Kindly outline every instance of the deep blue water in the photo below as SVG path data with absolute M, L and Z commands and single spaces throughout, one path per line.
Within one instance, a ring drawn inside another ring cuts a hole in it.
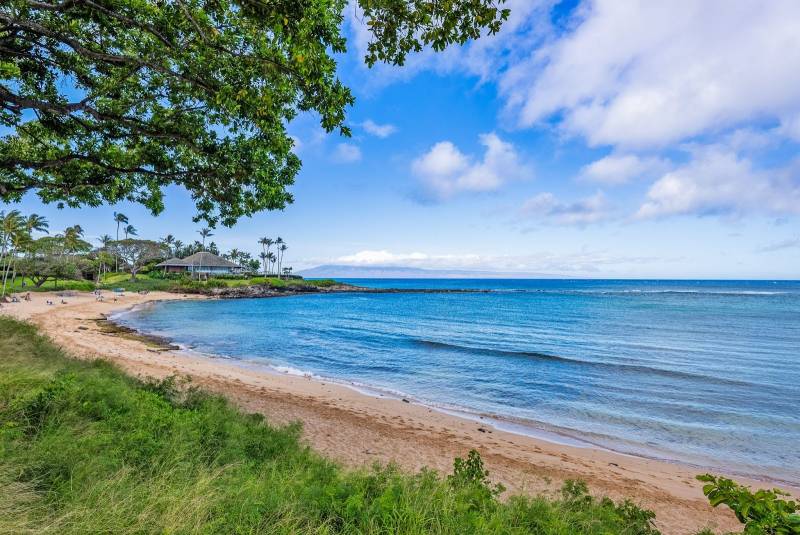
M 271 299 L 165 302 L 122 315 L 120 321 L 143 331 L 160 334 L 203 353 L 225 356 L 367 386 L 438 406 L 498 417 L 521 430 L 553 432 L 611 449 L 800 483 L 800 282 L 740 281 L 447 280 L 351 280 L 364 286 L 406 288 L 475 288 L 496 290 L 489 293 L 414 294 L 331 294 Z

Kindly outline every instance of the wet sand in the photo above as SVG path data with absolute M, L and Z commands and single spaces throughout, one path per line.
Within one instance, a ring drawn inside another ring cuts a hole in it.
M 738 530 L 740 525 L 728 508 L 710 508 L 694 476 L 703 469 L 611 452 L 595 448 L 564 445 L 496 429 L 488 423 L 460 417 L 402 400 L 367 395 L 339 384 L 245 367 L 227 359 L 196 356 L 172 349 L 165 342 L 117 327 L 104 319 L 113 312 L 149 302 L 170 299 L 203 299 L 199 296 L 154 292 L 144 295 L 129 293 L 113 301 L 110 292 L 104 292 L 106 299 L 99 303 L 91 293 L 78 293 L 64 298 L 51 293 L 33 293 L 31 302 L 5 303 L 0 312 L 31 322 L 63 348 L 79 358 L 105 358 L 115 363 L 131 375 L 161 378 L 172 375 L 189 376 L 193 384 L 224 395 L 248 412 L 260 412 L 276 423 L 303 422 L 303 438 L 319 452 L 349 466 L 393 462 L 412 471 L 426 466 L 449 473 L 454 456 L 463 456 L 472 448 L 480 450 L 493 480 L 502 482 L 512 493 L 555 493 L 565 479 L 584 479 L 594 493 L 619 499 L 628 498 L 656 512 L 658 527 L 666 534 L 691 534 L 707 526 L 718 531 Z M 764 488 L 771 485 L 735 476 L 736 481 Z M 48 299 L 57 304 L 46 305 Z

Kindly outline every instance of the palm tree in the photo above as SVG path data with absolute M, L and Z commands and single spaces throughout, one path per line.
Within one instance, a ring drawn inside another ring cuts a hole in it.
M 128 224 L 129 222 L 128 217 L 122 213 L 114 212 L 114 220 L 117 225 L 116 236 L 116 240 L 119 241 L 119 229 L 121 224 Z
M 278 250 L 277 252 L 276 250 L 277 260 L 278 269 L 277 272 L 278 278 L 280 278 L 280 248 L 284 243 L 284 242 L 283 238 L 279 237 L 277 237 L 274 242 L 274 244 Z
M 267 253 L 267 259 L 270 265 L 270 273 L 272 273 L 273 268 L 277 258 L 275 254 L 271 252 Z
M 265 237 L 263 237 L 259 239 L 258 243 L 262 245 L 262 253 L 265 254 L 269 253 L 269 250 L 272 244 L 274 243 L 272 239 Z M 265 269 L 265 271 L 265 277 L 267 274 Z
M 34 213 L 28 216 L 25 223 L 26 228 L 30 232 L 36 231 L 41 232 L 48 234 L 49 223 L 44 217 Z
M 137 230 L 134 226 L 129 224 L 124 229 L 125 237 L 126 241 L 130 236 L 135 236 L 139 235 Z
M 16 248 L 19 244 L 20 240 L 20 236 L 25 230 L 25 221 L 18 210 L 13 210 L 5 214 L 0 211 L 0 267 L 2 267 L 2 296 L 5 296 L 7 279 L 11 264 L 16 254 Z
M 19 230 L 22 225 L 22 217 L 20 211 L 16 210 L 12 210 L 6 214 L 5 212 L 0 212 L 0 265 L 4 266 L 5 257 L 13 237 Z
M 97 241 L 101 243 L 102 247 L 102 249 L 108 249 L 109 245 L 115 240 L 110 236 L 111 235 L 105 234 L 96 239 L 98 240 Z
M 166 245 L 170 253 L 171 254 L 172 254 L 175 241 L 174 235 L 170 234 L 169 234 L 163 238 L 161 238 L 161 242 L 165 245 Z
M 109 234 L 105 234 L 96 239 L 102 244 L 101 251 L 107 251 L 110 245 L 114 240 Z M 102 277 L 105 272 L 106 267 L 105 263 L 102 259 L 102 255 L 97 255 L 100 260 L 100 273 L 98 277 L 98 282 Z
M 48 235 L 49 224 L 46 218 L 35 213 L 30 215 L 24 220 L 25 234 L 26 234 L 24 242 L 28 247 L 24 247 L 24 258 L 27 257 L 33 240 L 32 235 L 34 231 L 43 232 Z M 13 262 L 12 281 L 12 287 L 16 277 L 16 261 Z M 22 279 L 24 285 L 25 274 L 22 272 Z
M 230 260 L 235 263 L 238 263 L 240 257 L 242 253 L 238 249 L 234 248 L 235 249 L 231 249 L 227 255 Z
M 17 233 L 12 238 L 12 253 L 9 257 L 9 260 L 4 277 L 4 282 L 3 295 L 5 295 L 5 282 L 8 278 L 8 271 L 11 270 L 11 277 L 10 277 L 12 288 L 16 278 L 16 270 L 18 257 L 20 253 L 29 250 L 33 240 L 31 234 L 24 225 L 19 228 Z
M 119 235 L 120 225 L 124 223 L 125 224 L 129 223 L 128 217 L 122 213 L 114 212 L 113 215 L 117 226 L 116 231 L 116 241 L 119 241 Z M 119 270 L 118 260 L 119 260 L 115 254 L 115 271 Z
M 174 256 L 179 257 L 184 255 L 180 254 L 182 253 L 184 246 L 183 242 L 180 240 L 175 240 L 174 245 Z
M 213 236 L 213 234 L 210 229 L 206 228 L 204 228 L 197 232 L 201 235 L 202 239 L 202 245 L 203 251 L 205 248 L 205 242 L 206 238 Z
M 284 253 L 288 248 L 288 246 L 284 243 L 283 242 L 278 249 L 279 250 L 278 263 L 278 273 L 280 279 L 281 273 L 281 267 Z
M 262 251 L 259 255 L 263 268 L 263 272 L 266 277 L 267 274 L 267 264 L 268 254 L 264 251 Z
M 78 249 L 80 244 L 81 238 L 83 237 L 84 231 L 80 225 L 74 225 L 65 229 L 64 236 L 64 248 L 65 252 L 72 252 Z

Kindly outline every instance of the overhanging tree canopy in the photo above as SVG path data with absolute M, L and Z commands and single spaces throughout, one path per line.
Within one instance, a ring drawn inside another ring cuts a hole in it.
M 350 91 L 337 79 L 334 55 L 346 49 L 341 30 L 346 0 L 5 0 L 0 6 L 0 124 L 11 132 L 0 138 L 0 201 L 15 201 L 28 191 L 37 191 L 43 200 L 64 202 L 72 206 L 129 200 L 142 202 L 156 214 L 163 209 L 163 186 L 181 184 L 193 195 L 199 219 L 231 225 L 239 218 L 261 210 L 282 208 L 293 199 L 287 190 L 301 166 L 285 127 L 299 112 L 314 111 L 326 131 L 350 135 L 345 123 L 345 109 L 354 102 Z M 506 0 L 357 0 L 372 36 L 365 62 L 402 64 L 407 54 L 430 44 L 435 50 L 497 31 L 509 12 L 498 7 Z

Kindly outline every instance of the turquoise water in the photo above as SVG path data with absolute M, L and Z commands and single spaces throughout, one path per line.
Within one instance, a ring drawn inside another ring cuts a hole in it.
M 616 450 L 800 484 L 800 282 L 741 281 L 453 280 L 351 280 L 360 285 L 389 288 L 489 289 L 488 293 L 331 294 L 262 299 L 172 302 L 160 303 L 121 315 L 120 321 L 139 330 L 162 335 L 197 351 L 296 373 L 304 372 L 441 407 L 493 418 L 497 426 Z

